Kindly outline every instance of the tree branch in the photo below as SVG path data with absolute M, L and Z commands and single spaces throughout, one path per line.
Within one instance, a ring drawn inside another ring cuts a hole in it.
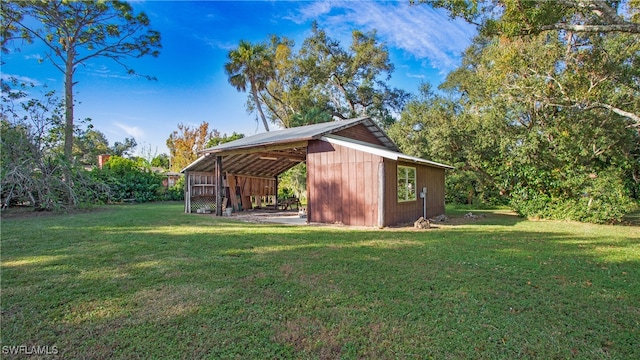
M 541 31 L 558 30 L 562 30 L 585 33 L 608 32 L 622 32 L 636 34 L 640 34 L 640 24 L 626 22 L 622 24 L 590 25 L 559 23 L 540 26 L 537 30 Z
M 619 115 L 627 118 L 633 121 L 635 124 L 631 125 L 634 127 L 640 127 L 640 116 L 639 116 L 635 114 L 618 108 L 608 104 L 595 102 L 591 107 L 592 108 L 597 108 L 595 107 L 603 108 L 607 109 Z

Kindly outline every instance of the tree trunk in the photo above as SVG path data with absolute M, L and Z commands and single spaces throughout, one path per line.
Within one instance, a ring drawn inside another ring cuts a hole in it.
M 73 56 L 72 51 L 69 51 L 67 58 L 65 72 L 65 120 L 64 133 L 65 137 L 64 142 L 64 152 L 65 160 L 70 163 L 73 161 L 72 157 L 73 141 L 74 104 L 73 103 L 73 75 L 74 71 L 73 64 Z
M 74 200 L 71 191 L 72 183 L 71 167 L 74 161 L 73 158 L 73 145 L 74 123 L 73 82 L 74 67 L 73 63 L 74 57 L 74 53 L 72 49 L 67 52 L 67 56 L 65 70 L 65 81 L 64 85 L 65 89 L 65 115 L 64 138 L 64 152 L 65 170 L 63 171 L 64 177 L 64 181 L 67 185 L 66 189 L 68 189 L 67 198 L 67 205 L 73 205 Z
M 257 89 L 256 88 L 252 82 L 251 86 L 251 90 L 254 98 L 255 103 L 266 131 L 268 132 L 270 131 L 268 125 L 268 123 L 262 109 L 260 101 L 258 97 Z

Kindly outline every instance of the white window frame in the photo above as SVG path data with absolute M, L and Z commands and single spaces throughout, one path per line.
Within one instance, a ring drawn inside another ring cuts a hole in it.
M 416 181 L 417 173 L 416 168 L 414 167 L 398 165 L 397 168 L 397 202 L 407 202 L 416 201 L 417 197 Z

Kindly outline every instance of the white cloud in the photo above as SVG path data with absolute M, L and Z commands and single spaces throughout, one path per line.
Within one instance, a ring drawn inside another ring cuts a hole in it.
M 118 122 L 114 122 L 113 124 L 120 129 L 125 132 L 126 135 L 129 136 L 133 137 L 137 140 L 138 140 L 144 137 L 144 131 L 138 127 L 134 126 L 129 126 Z
M 30 60 L 34 59 L 40 62 L 44 60 L 42 56 L 39 54 L 31 54 L 29 55 L 25 55 L 25 60 Z
M 31 84 L 35 86 L 39 86 L 42 84 L 36 79 L 25 76 L 11 74 L 1 73 L 0 75 L 2 79 L 2 80 L 7 81 L 14 79 L 20 83 Z
M 420 74 L 406 73 L 406 76 L 410 78 L 413 78 L 424 79 L 426 76 L 422 74 Z
M 441 72 L 446 72 L 456 67 L 461 54 L 470 43 L 475 33 L 474 27 L 460 20 L 451 20 L 444 11 L 434 9 L 427 5 L 410 6 L 407 2 L 343 1 L 337 2 L 327 1 L 313 3 L 301 8 L 300 19 L 310 20 L 314 19 L 333 37 L 341 41 L 345 38 L 349 37 L 348 33 L 355 28 L 365 31 L 376 30 L 380 40 L 386 43 L 389 47 L 401 50 L 417 59 L 428 59 L 429 64 Z
M 321 16 L 329 14 L 334 6 L 334 3 L 327 1 L 320 1 L 308 3 L 308 5 L 304 6 L 299 9 L 300 13 L 290 15 L 283 18 L 293 21 L 298 24 L 302 24 L 308 21 L 316 19 Z
M 234 49 L 238 46 L 237 45 L 230 42 L 226 42 L 218 39 L 214 39 L 207 37 L 203 37 L 196 34 L 194 34 L 194 38 L 195 38 L 204 42 L 212 48 L 215 49 L 220 49 L 225 51 L 229 51 Z
M 133 77 L 130 75 L 123 75 L 124 71 L 123 69 L 120 73 L 115 73 L 107 66 L 103 64 L 97 65 L 90 64 L 85 68 L 83 68 L 85 73 L 89 75 L 103 78 L 126 79 L 130 79 Z

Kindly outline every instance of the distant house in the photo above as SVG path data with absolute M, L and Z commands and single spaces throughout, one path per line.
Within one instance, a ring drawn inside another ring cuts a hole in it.
M 202 156 L 182 170 L 186 177 L 185 194 L 185 212 L 192 212 L 204 206 L 214 209 L 217 215 L 221 215 L 223 199 L 236 209 L 249 209 L 252 205 L 251 197 L 276 196 L 278 185 L 277 176 L 301 162 L 307 162 L 307 221 L 311 222 L 383 227 L 413 222 L 425 213 L 430 217 L 444 213 L 445 170 L 450 166 L 402 154 L 392 140 L 368 117 L 317 124 L 263 133 L 216 146 L 203 151 Z
M 111 155 L 107 154 L 100 154 L 102 155 L 98 155 L 98 168 L 101 169 L 102 169 L 105 163 L 110 159 Z
M 165 188 L 169 188 L 174 186 L 177 182 L 183 175 L 183 174 L 178 172 L 168 171 L 161 167 L 152 167 L 151 170 L 155 173 L 160 174 L 163 178 L 163 187 Z

